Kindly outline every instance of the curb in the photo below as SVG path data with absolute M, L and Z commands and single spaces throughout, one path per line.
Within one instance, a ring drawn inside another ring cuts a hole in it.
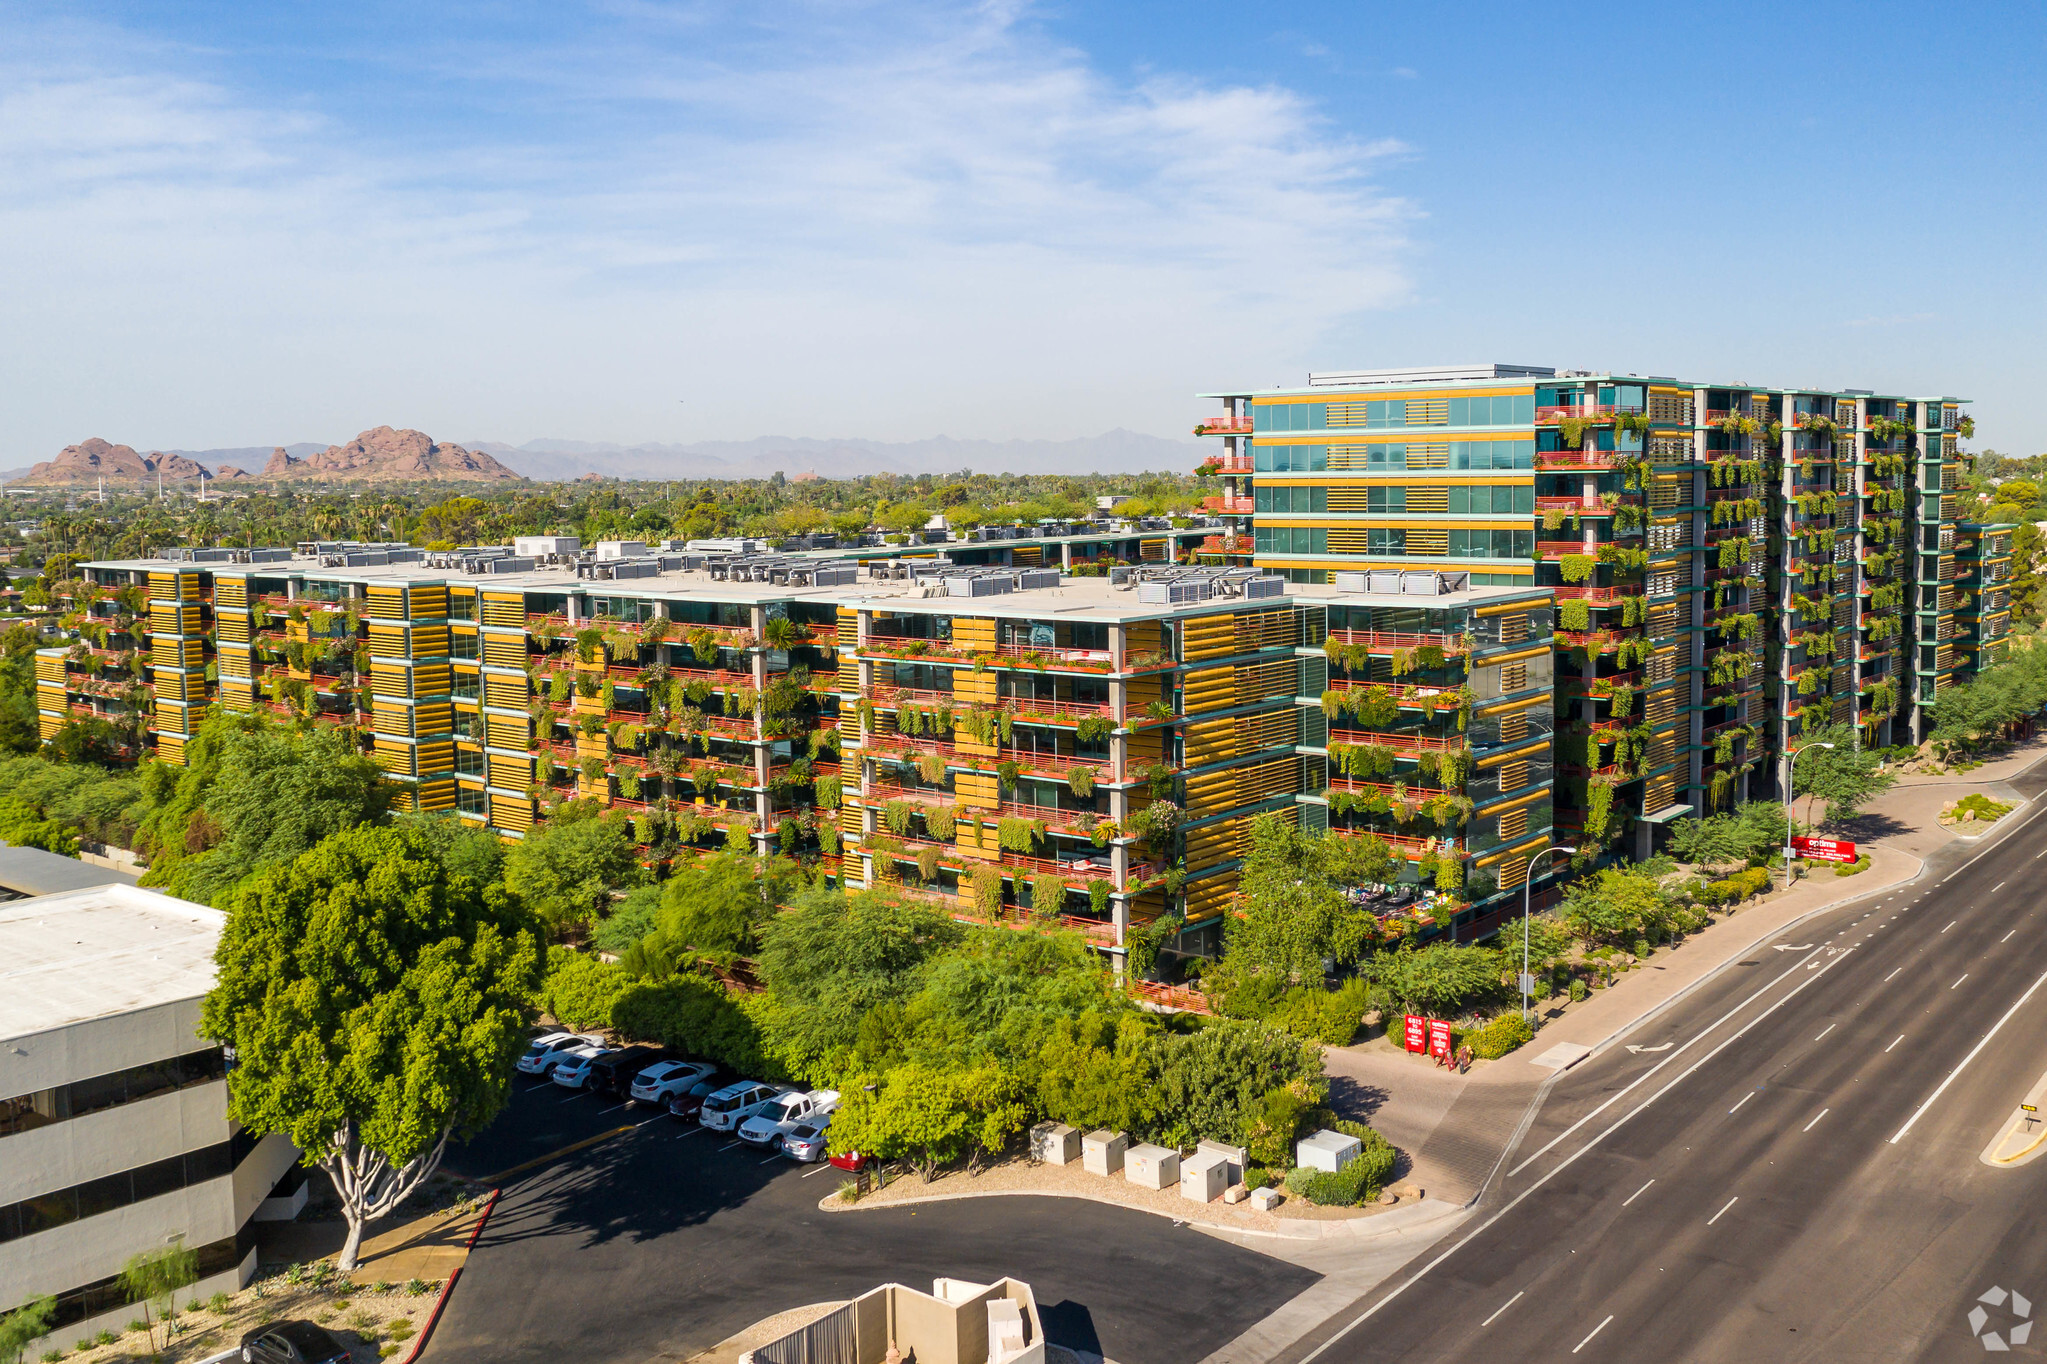
M 926 1197 L 885 1204 L 843 1204 L 836 1194 L 828 1195 L 817 1204 L 821 1212 L 840 1213 L 915 1208 L 920 1204 L 986 1198 L 1023 1197 L 1072 1198 L 1164 1218 L 1172 1222 L 1230 1234 L 1285 1240 L 1363 1239 L 1367 1232 L 1265 1230 L 1221 1223 L 1193 1216 L 1180 1216 L 1154 1208 L 1136 1206 L 1097 1193 L 1016 1189 L 933 1194 Z M 1390 1225 L 1397 1229 L 1418 1218 L 1400 1216 L 1411 1209 L 1401 1208 L 1382 1214 L 1358 1218 L 1304 1221 L 1302 1227 L 1369 1227 L 1374 1234 Z M 1439 1205 L 1435 1215 L 1445 1216 L 1463 1211 L 1466 1205 L 1452 1204 L 1445 1200 L 1424 1198 L 1410 1207 L 1416 1211 L 1432 1203 Z M 1190 1209 L 1202 1206 L 1190 1203 Z
M 440 1318 L 466 1265 L 466 1263 L 452 1270 L 427 1318 L 413 1342 L 412 1349 L 398 1364 L 413 1364 L 425 1349 Z M 493 1189 L 480 1217 L 465 1245 L 465 1254 L 473 1249 L 501 1196 L 501 1190 Z

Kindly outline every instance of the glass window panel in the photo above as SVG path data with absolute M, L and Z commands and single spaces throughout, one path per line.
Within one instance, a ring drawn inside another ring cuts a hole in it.
M 1447 509 L 1450 514 L 1469 514 L 1474 510 L 1473 501 L 1474 496 L 1483 497 L 1487 494 L 1483 487 L 1476 488 L 1466 485 L 1451 485 L 1447 490 Z
M 125 1102 L 128 1081 L 125 1073 L 117 1073 L 74 1082 L 69 1087 L 71 1114 L 76 1116 L 103 1110 Z
M 1513 410 L 1512 423 L 1518 425 L 1533 424 L 1536 402 L 1533 394 L 1515 396 L 1513 400 Z
M 64 1189 L 23 1201 L 18 1205 L 22 1235 L 26 1236 L 67 1224 L 77 1219 L 77 1206 L 75 1190 Z
M 185 1166 L 184 1176 L 186 1185 L 191 1186 L 229 1175 L 232 1171 L 231 1143 L 223 1142 L 186 1154 L 184 1158 Z
M 176 1191 L 184 1186 L 183 1158 L 175 1156 L 138 1167 L 132 1171 L 135 1201 L 140 1202 Z
M 1471 424 L 1471 408 L 1474 400 L 1467 398 L 1450 398 L 1447 403 L 1447 426 L 1459 427 Z
M 1254 485 L 1253 499 L 1254 503 L 1254 513 L 1266 513 L 1272 510 L 1271 490 L 1263 485 Z
M 133 1201 L 132 1182 L 129 1172 L 124 1171 L 80 1184 L 77 1188 L 80 1218 L 89 1217 L 129 1205 Z

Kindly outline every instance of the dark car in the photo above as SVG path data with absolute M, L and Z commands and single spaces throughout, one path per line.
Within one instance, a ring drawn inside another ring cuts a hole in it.
M 644 1045 L 627 1046 L 592 1062 L 585 1087 L 596 1092 L 624 1097 L 629 1091 L 633 1078 L 643 1069 L 669 1057 L 663 1048 Z
M 716 1072 L 695 1084 L 688 1090 L 669 1099 L 667 1106 L 671 1115 L 687 1120 L 695 1120 L 708 1097 L 731 1084 L 735 1080 L 733 1076 L 721 1070 Z
M 304 1320 L 287 1320 L 262 1327 L 243 1336 L 240 1345 L 240 1358 L 247 1364 L 347 1364 L 351 1357 L 349 1349 L 322 1327 Z

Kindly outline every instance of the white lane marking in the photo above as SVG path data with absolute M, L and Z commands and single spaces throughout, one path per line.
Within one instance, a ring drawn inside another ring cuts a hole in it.
M 2027 991 L 2017 1000 L 1943 1081 L 1940 1085 L 1890 1140 L 1890 1145 L 1899 1142 L 1959 1075 L 1983 1050 L 2002 1027 L 2047 981 L 2047 973 L 2043 973 Z
M 778 1152 L 757 1163 L 763 1165 L 783 1159 L 780 1153 Z
M 1738 1201 L 1738 1196 L 1730 1199 L 1728 1203 L 1711 1218 L 1709 1220 L 1707 1225 L 1712 1226 L 1727 1211 Z
M 1639 1077 L 1604 1101 L 1511 1170 L 1509 1176 L 1517 1174 L 1610 1106 L 1636 1087 L 1652 1077 L 1665 1066 L 1680 1058 L 1689 1048 L 1750 1003 L 1802 968 L 1820 964 L 1817 948 L 1806 957 L 1801 958 L 1778 977 L 1769 982 L 1725 1013 Z M 1794 994 L 1809 981 L 1795 988 L 1791 993 Z M 1308 1360 L 1303 1360 L 1300 1364 L 1308 1364 Z M 1771 1010 L 1778 1006 L 1772 1005 Z M 1831 962 L 1826 965 L 1831 968 Z
M 1950 988 L 1952 990 L 1958 987 L 1960 983 L 1967 979 L 1969 973 L 1965 973 L 1960 977 L 1958 979 Z
M 1816 1042 L 1822 1039 L 1838 1025 L 1836 1024 L 1830 1024 L 1825 1030 L 1815 1038 Z
M 564 1103 L 571 1102 L 584 1097 L 580 1092 L 572 1092 L 568 1097 L 558 1101 L 560 1103 Z
M 2009 940 L 2016 932 L 2016 928 L 2006 934 L 2004 938 L 2000 939 L 2000 944 Z
M 1810 1132 L 1815 1125 L 1831 1110 L 1829 1109 L 1823 1109 L 1819 1115 L 1809 1122 L 1803 1130 L 1805 1132 Z
M 1624 1202 L 1622 1206 L 1625 1207 L 1629 1205 L 1652 1185 L 1657 1181 L 1651 1179 L 1626 1200 Z
M 1994 895 L 1995 893 L 2003 888 L 2006 882 L 2001 882 L 1989 893 Z
M 1824 964 L 1819 974 L 1802 982 L 1719 1045 L 1698 1060 L 1658 1091 L 1562 1161 L 1479 1225 L 1395 1287 L 1298 1363 L 1311 1364 L 1351 1332 L 1495 1224 L 1560 1173 L 1711 1060 L 1845 959 L 1845 954 Z M 1785 976 L 1798 969 L 1795 965 Z
M 600 1111 L 600 1115 L 607 1114 L 629 1106 L 628 1103 L 621 1103 Z
M 2047 850 L 2040 854 L 2036 854 L 2035 860 L 2039 860 L 2043 856 L 2047 856 Z
M 1951 921 L 1950 924 L 1939 931 L 1943 934 L 1950 929 L 1955 926 L 1958 920 L 1954 921 Z
M 1615 1318 L 1610 1314 L 1587 1335 L 1572 1352 L 1574 1355 L 1578 1353 L 1608 1324 Z
M 1956 872 L 1951 873 L 1942 880 L 1941 884 L 1946 884 L 1947 881 L 1951 880 L 1965 868 L 1958 868 Z
M 1887 983 L 1903 970 L 1901 966 L 1885 977 L 1883 983 Z
M 1885 1055 L 1897 1045 L 1904 1040 L 1904 1035 L 1900 1034 L 1892 1043 L 1883 1050 Z
M 1525 1290 L 1517 1293 L 1481 1323 L 1482 1328 L 1488 1326 L 1524 1295 Z
M 1742 1099 L 1738 1101 L 1736 1105 L 1728 1111 L 1730 1115 L 1737 1111 L 1742 1106 L 1752 1098 L 1759 1091 L 1755 1090 L 1751 1090 L 1748 1094 L 1744 1095 Z
M 698 1127 L 687 1130 L 680 1134 L 674 1139 L 679 1140 L 691 1136 L 700 1134 L 708 1129 Z

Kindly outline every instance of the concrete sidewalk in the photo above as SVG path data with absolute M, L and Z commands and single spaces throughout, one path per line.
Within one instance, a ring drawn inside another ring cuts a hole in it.
M 486 1196 L 471 1207 L 429 1214 L 365 1238 L 359 1254 L 360 1267 L 351 1275 L 358 1282 L 444 1281 L 467 1261 L 469 1237 L 489 1200 Z M 256 1223 L 260 1265 L 273 1266 L 335 1258 L 345 1241 L 346 1224 L 337 1221 Z

